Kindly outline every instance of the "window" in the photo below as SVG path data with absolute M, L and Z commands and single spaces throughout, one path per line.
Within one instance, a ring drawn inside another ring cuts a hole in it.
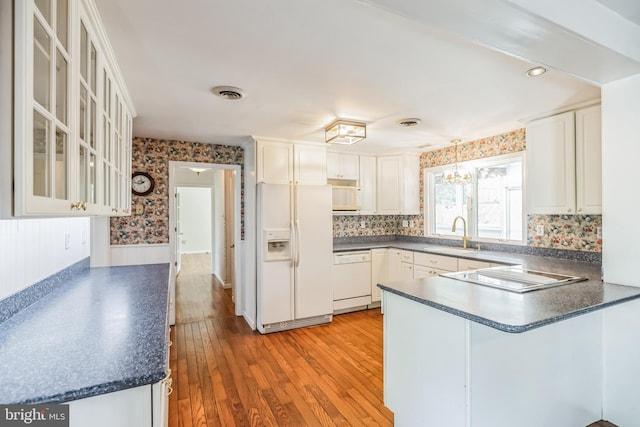
M 468 184 L 458 185 L 449 184 L 442 181 L 443 174 L 451 165 L 424 170 L 425 184 L 425 235 L 442 237 L 453 236 L 462 236 L 463 230 L 462 224 L 458 224 L 455 234 L 451 231 L 454 219 L 459 215 L 467 221 L 467 235 L 477 240 L 497 240 L 521 243 L 524 238 L 523 196 L 522 191 L 523 172 L 522 167 L 523 159 L 522 153 L 476 160 L 459 164 L 459 166 L 471 172 L 472 182 Z

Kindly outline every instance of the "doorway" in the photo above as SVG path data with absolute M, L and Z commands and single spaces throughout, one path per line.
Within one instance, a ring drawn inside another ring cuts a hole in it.
M 170 246 L 172 270 L 171 293 L 176 306 L 191 306 L 189 319 L 194 320 L 193 315 L 207 318 L 214 315 L 217 300 L 223 299 L 221 292 L 230 292 L 232 301 L 238 296 L 238 284 L 235 279 L 238 275 L 238 262 L 237 249 L 240 238 L 240 192 L 240 165 L 225 165 L 171 161 L 169 167 L 169 190 L 170 194 L 169 213 Z M 176 293 L 176 286 L 182 286 L 182 282 L 192 283 L 194 293 L 183 287 Z M 235 303 L 230 312 L 238 316 L 241 312 L 241 308 Z M 173 324 L 184 320 L 174 312 L 171 316 Z

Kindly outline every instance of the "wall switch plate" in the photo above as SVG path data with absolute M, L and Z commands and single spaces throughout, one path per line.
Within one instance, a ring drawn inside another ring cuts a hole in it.
M 536 236 L 543 236 L 544 234 L 544 225 L 541 224 L 536 226 Z
M 360 221 L 360 228 L 364 228 L 362 229 L 366 228 L 366 224 L 365 221 Z
M 596 229 L 597 237 L 598 239 L 602 239 L 602 227 L 597 227 Z
M 71 244 L 70 239 L 70 234 L 69 232 L 65 232 L 65 250 L 67 250 L 69 249 Z
M 409 226 L 408 221 L 409 220 L 403 220 L 402 222 L 402 226 L 404 227 L 408 227 Z
M 409 222 L 409 226 L 411 227 L 415 227 L 415 222 L 414 220 L 410 220 Z

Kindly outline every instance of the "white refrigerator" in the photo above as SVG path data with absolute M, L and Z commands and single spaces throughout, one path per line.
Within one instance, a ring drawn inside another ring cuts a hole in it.
M 257 196 L 257 298 L 258 331 L 265 333 L 330 322 L 333 315 L 332 264 L 333 239 L 332 234 L 332 195 L 330 186 L 295 185 L 258 183 Z

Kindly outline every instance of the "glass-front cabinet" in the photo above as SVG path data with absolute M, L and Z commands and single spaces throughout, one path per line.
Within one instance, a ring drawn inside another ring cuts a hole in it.
M 26 0 L 15 2 L 15 68 L 14 197 L 13 216 L 80 215 L 128 215 L 130 211 L 130 172 L 133 106 L 120 75 L 108 41 L 99 37 L 101 24 L 91 0 Z

